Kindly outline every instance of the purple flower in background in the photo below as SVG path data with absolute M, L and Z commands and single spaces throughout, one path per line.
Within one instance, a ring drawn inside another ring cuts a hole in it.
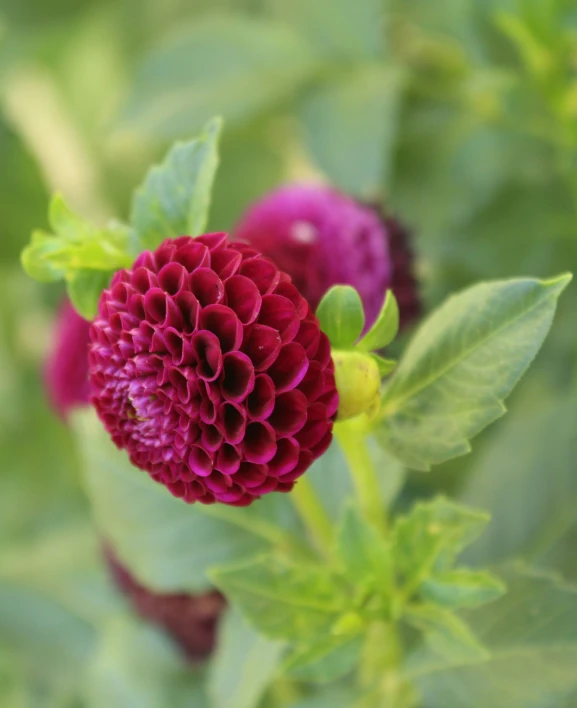
M 224 597 L 216 590 L 197 595 L 182 593 L 156 593 L 141 585 L 119 561 L 108 546 L 105 550 L 105 558 L 111 574 L 116 584 L 126 597 L 138 615 L 165 630 L 180 647 L 190 660 L 195 661 L 207 658 L 214 649 L 218 621 L 226 605 Z
M 368 326 L 374 321 L 383 303 L 385 291 L 391 288 L 398 297 L 401 289 L 401 318 L 404 323 L 419 310 L 415 284 L 411 272 L 412 260 L 407 244 L 407 234 L 395 220 L 382 220 L 378 211 L 328 187 L 308 184 L 294 184 L 275 190 L 249 208 L 232 234 L 236 240 L 245 241 L 276 262 L 280 268 L 290 274 L 295 284 L 314 310 L 327 290 L 335 284 L 349 284 L 357 289 L 363 302 Z M 403 311 L 402 300 L 406 306 Z
M 164 242 L 153 252 L 145 251 L 136 260 L 131 271 L 120 270 L 100 298 L 99 311 L 90 330 L 89 364 L 92 389 L 91 401 L 116 445 L 127 450 L 132 462 L 187 502 L 220 503 L 242 506 L 271 491 L 290 492 L 295 482 L 330 443 L 338 402 L 329 342 L 309 306 L 289 277 L 249 245 L 227 243 L 227 234 L 208 234 L 195 239 L 185 236 Z
M 89 400 L 88 354 L 90 322 L 79 316 L 68 300 L 64 300 L 57 317 L 54 338 L 54 345 L 45 365 L 45 385 L 51 405 L 64 420 L 73 408 L 87 404 Z

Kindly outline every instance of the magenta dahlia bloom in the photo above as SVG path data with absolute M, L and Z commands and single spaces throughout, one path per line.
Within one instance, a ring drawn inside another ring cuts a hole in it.
M 143 252 L 130 270 L 119 271 L 101 297 L 98 313 L 91 328 L 89 359 L 93 404 L 116 445 L 127 450 L 132 462 L 187 502 L 247 505 L 263 494 L 273 491 L 290 492 L 295 481 L 330 444 L 338 400 L 329 343 L 314 314 L 287 274 L 246 244 L 229 244 L 225 233 L 213 233 L 194 239 L 186 236 L 164 242 L 153 252 Z
M 385 291 L 391 288 L 397 294 L 395 286 L 397 280 L 414 283 L 411 272 L 412 259 L 403 257 L 410 254 L 406 246 L 406 232 L 402 231 L 404 240 L 395 237 L 401 233 L 397 222 L 383 220 L 378 211 L 328 187 L 309 184 L 293 184 L 273 191 L 250 207 L 234 231 L 234 238 L 248 243 L 273 260 L 292 277 L 295 284 L 314 310 L 327 290 L 335 284 L 347 284 L 356 288 L 363 302 L 368 328 L 377 316 L 383 303 Z M 411 303 L 417 298 L 414 286 L 411 293 L 403 292 L 411 297 Z M 408 320 L 407 312 L 401 312 L 402 320 Z
M 54 335 L 54 345 L 45 365 L 45 385 L 51 405 L 62 418 L 66 419 L 71 410 L 78 406 L 87 404 L 89 400 L 88 353 L 90 323 L 79 315 L 67 299 L 62 305 L 58 314 Z
M 218 622 L 226 604 L 224 597 L 216 590 L 197 595 L 182 593 L 155 593 L 140 584 L 119 561 L 110 548 L 105 548 L 105 557 L 112 576 L 116 584 L 127 598 L 137 614 L 146 620 L 160 627 L 175 641 L 190 660 L 195 661 L 207 658 L 214 649 Z

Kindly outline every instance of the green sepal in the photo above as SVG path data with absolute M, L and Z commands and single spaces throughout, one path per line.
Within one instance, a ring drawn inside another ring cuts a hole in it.
M 322 330 L 328 337 L 333 349 L 348 350 L 354 347 L 364 327 L 365 319 L 363 305 L 359 294 L 353 287 L 346 285 L 336 285 L 329 289 L 320 302 L 316 312 Z
M 382 349 L 389 345 L 396 337 L 399 329 L 399 308 L 395 297 L 392 291 L 388 290 L 382 307 L 376 320 L 364 337 L 358 343 L 358 348 L 368 352 Z
M 373 352 L 369 354 L 373 360 L 377 365 L 381 378 L 385 377 L 392 373 L 396 367 L 398 362 L 392 359 L 387 359 Z

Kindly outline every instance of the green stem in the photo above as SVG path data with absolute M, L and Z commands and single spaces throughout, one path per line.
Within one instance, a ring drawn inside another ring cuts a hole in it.
M 329 555 L 329 551 L 332 541 L 333 533 L 331 521 L 325 509 L 321 503 L 309 479 L 304 476 L 298 480 L 289 496 L 309 533 L 318 549 L 324 555 Z
M 363 708 L 411 708 L 415 705 L 413 691 L 402 674 L 401 667 L 403 652 L 398 635 L 398 630 L 395 623 L 375 622 L 368 629 L 358 678 L 360 686 L 367 698 L 363 704 Z
M 382 502 L 382 497 L 377 474 L 367 444 L 367 428 L 365 416 L 360 416 L 353 419 L 335 424 L 335 430 L 336 436 L 350 469 L 357 494 L 361 511 L 364 517 L 378 528 L 384 536 L 387 528 L 386 511 Z

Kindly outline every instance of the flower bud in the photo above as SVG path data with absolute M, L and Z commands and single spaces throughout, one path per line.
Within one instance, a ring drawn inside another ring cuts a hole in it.
M 335 379 L 339 397 L 339 406 L 336 418 L 341 421 L 358 416 L 364 412 L 370 416 L 374 413 L 380 402 L 380 392 L 381 378 L 377 364 L 370 354 L 354 351 L 333 350 L 332 354 L 335 367 Z

